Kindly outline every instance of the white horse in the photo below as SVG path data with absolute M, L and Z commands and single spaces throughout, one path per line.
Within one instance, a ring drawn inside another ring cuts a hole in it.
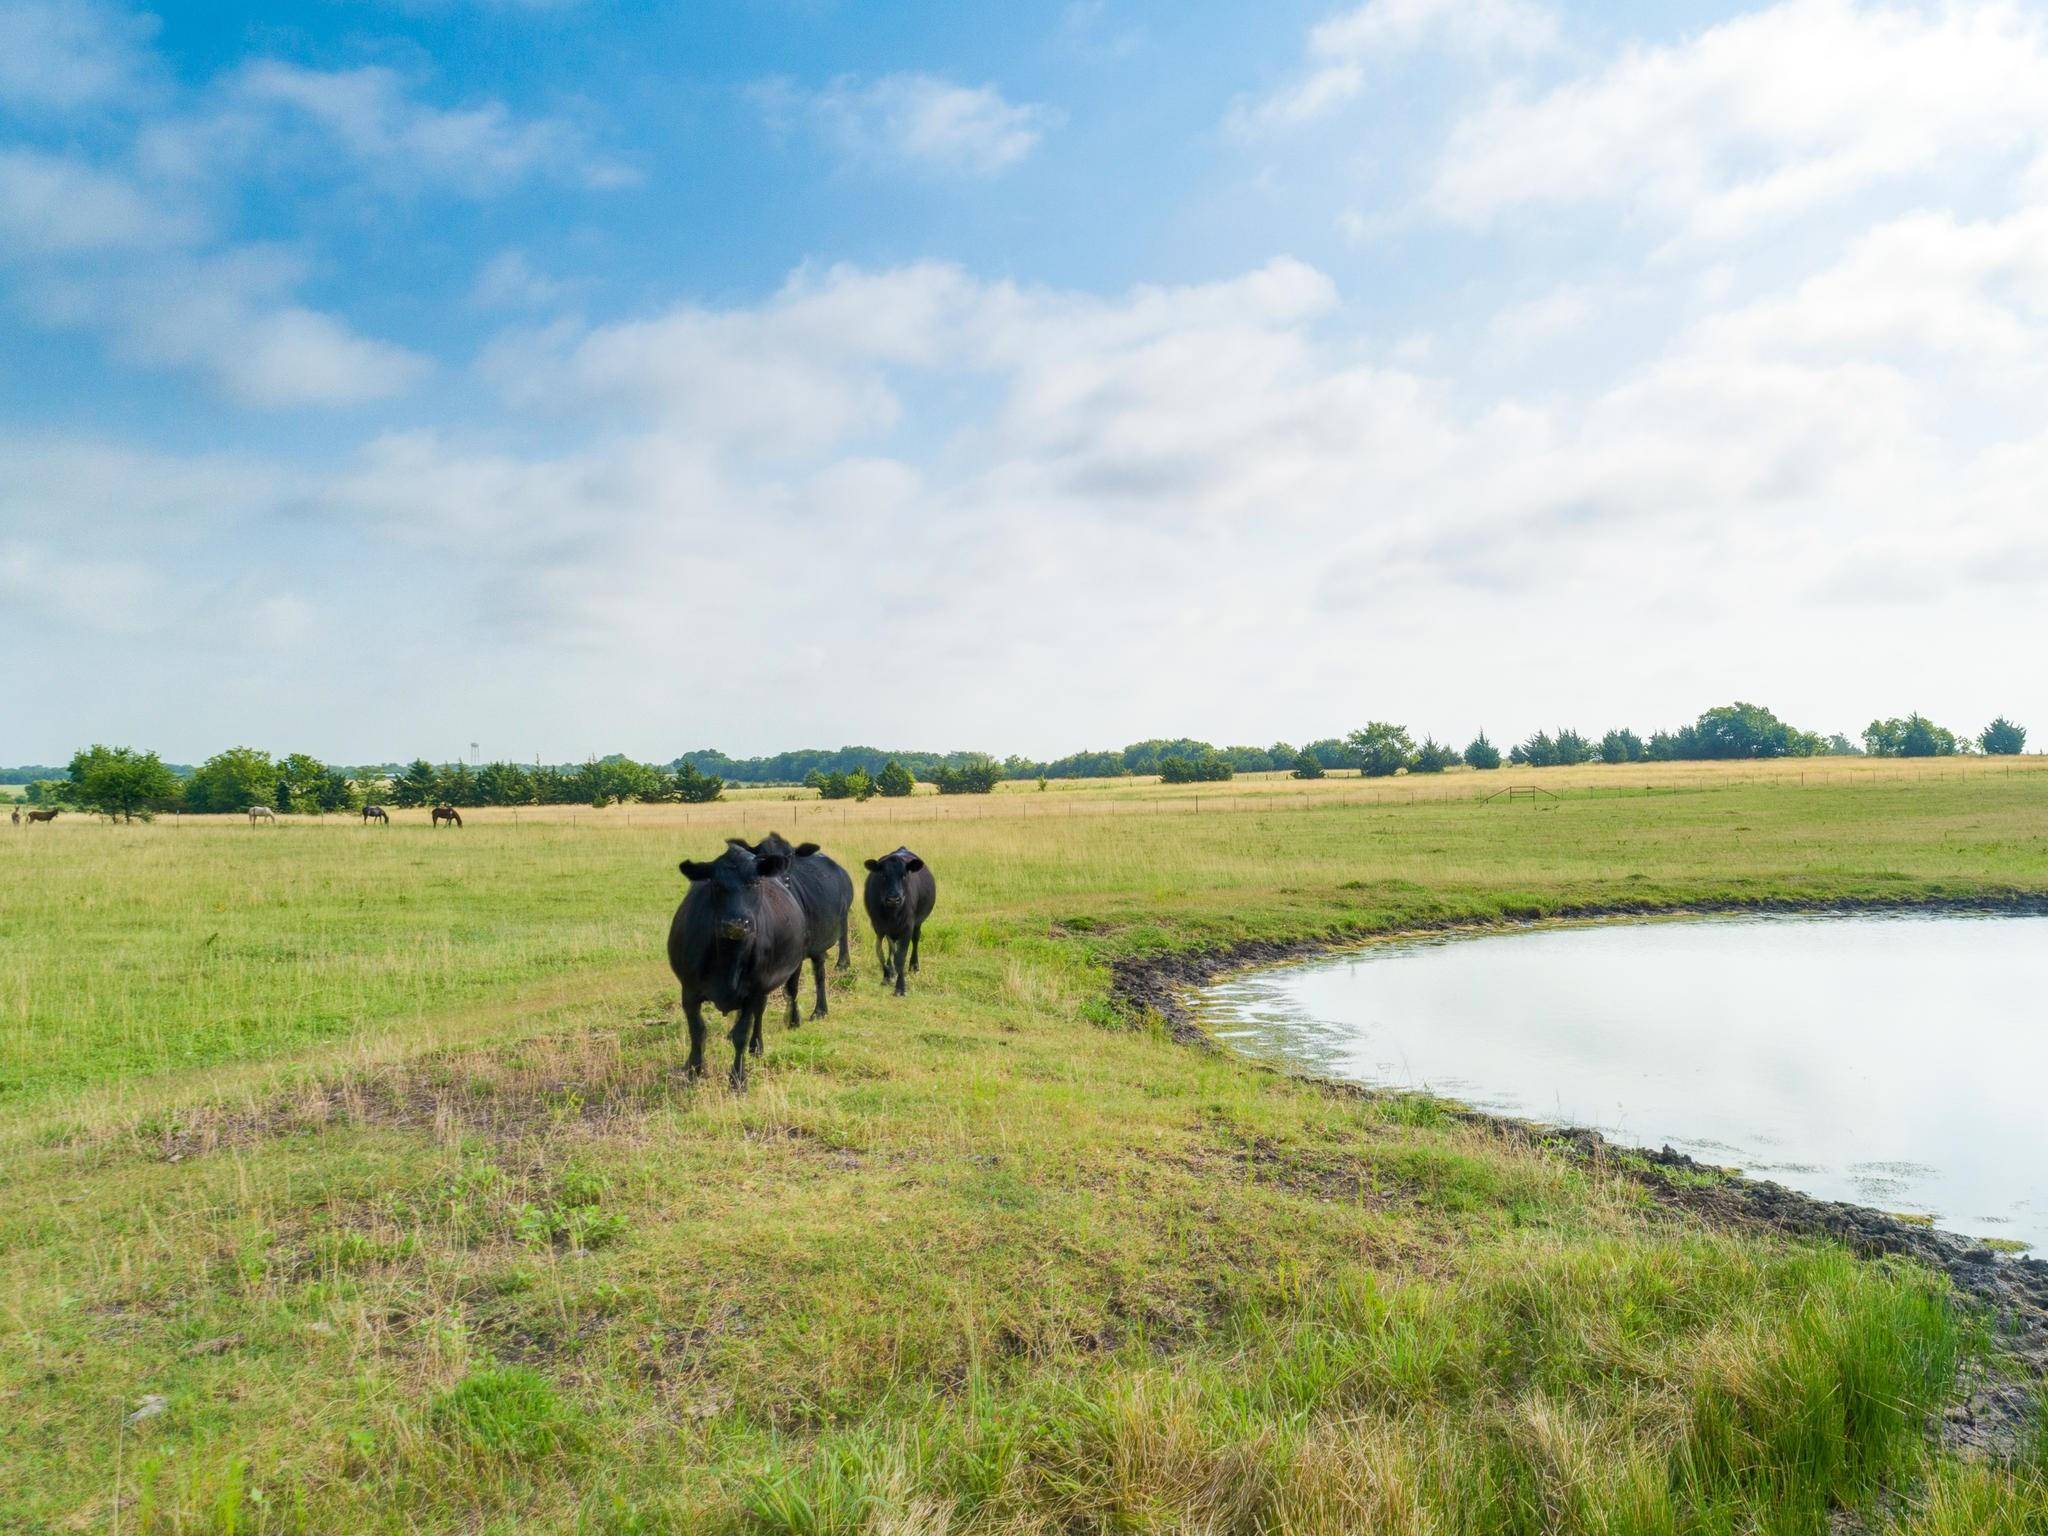
M 261 819 L 275 824 L 276 816 L 275 811 L 266 806 L 252 805 L 248 811 L 249 822 L 252 827 Z

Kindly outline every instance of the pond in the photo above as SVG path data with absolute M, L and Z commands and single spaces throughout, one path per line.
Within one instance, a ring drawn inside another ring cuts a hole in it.
M 1212 1034 L 1235 1048 L 1327 1076 L 1442 1095 L 1491 1112 L 1597 1129 L 1619 1144 L 1674 1149 L 1823 1197 L 1925 1216 L 1961 1234 L 2048 1247 L 2048 916 L 1886 914 L 1663 920 L 1388 943 L 1236 977 L 1204 990 L 1197 1010 Z

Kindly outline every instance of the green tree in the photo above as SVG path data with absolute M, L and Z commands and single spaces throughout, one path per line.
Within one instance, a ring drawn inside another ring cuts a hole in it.
M 358 809 L 362 803 L 357 797 L 357 787 L 345 769 L 329 766 L 316 792 L 319 809 L 324 812 L 344 812 Z
M 1229 759 L 1210 748 L 1194 754 L 1169 753 L 1159 758 L 1158 769 L 1162 782 L 1176 784 L 1226 781 L 1233 777 L 1235 771 Z
M 1416 750 L 1410 765 L 1411 773 L 1440 773 L 1459 762 L 1461 756 L 1453 747 L 1435 742 L 1433 738 L 1426 736 L 1423 742 Z
M 1555 737 L 1556 760 L 1562 765 L 1577 765 L 1591 761 L 1596 753 L 1595 745 L 1577 731 L 1562 727 Z
M 1295 754 L 1292 773 L 1292 777 L 1303 780 L 1318 780 L 1326 777 L 1326 770 L 1314 751 L 1307 747 L 1303 747 Z
M 1870 755 L 1882 757 L 1924 757 L 1954 755 L 1959 747 L 1954 734 L 1916 712 L 1906 717 L 1872 721 L 1864 733 L 1865 746 Z
M 887 798 L 902 798 L 914 794 L 915 780 L 912 773 L 893 757 L 883 768 L 876 781 L 878 793 Z M 1039 777 L 1042 787 L 1044 780 L 1042 773 Z
M 1366 726 L 1349 734 L 1345 741 L 1364 777 L 1390 777 L 1410 765 L 1415 753 L 1414 743 L 1405 728 L 1388 722 L 1370 721 Z
M 1987 755 L 2018 755 L 2025 751 L 2027 730 L 2001 716 L 1989 724 L 1976 738 L 1981 749 Z
M 1604 762 L 1611 764 L 1638 761 L 1644 757 L 1646 749 L 1643 741 L 1634 731 L 1624 728 L 1609 731 L 1604 736 L 1599 748 L 1599 755 Z
M 181 786 L 155 752 L 142 753 L 128 747 L 112 748 L 96 745 L 74 754 L 69 767 L 68 800 L 84 809 L 131 821 L 138 815 L 146 819 L 178 802 Z
M 1466 764 L 1476 770 L 1497 770 L 1501 765 L 1501 754 L 1482 731 L 1466 747 L 1463 754 Z
M 392 780 L 390 793 L 393 803 L 403 808 L 420 808 L 438 803 L 441 797 L 441 775 L 434 765 L 424 759 L 416 759 Z
M 482 803 L 491 806 L 519 806 L 533 803 L 534 787 L 531 774 L 522 765 L 501 761 L 484 764 L 477 774 L 476 791 Z
M 45 778 L 33 780 L 26 786 L 25 797 L 28 803 L 39 806 L 68 806 L 74 803 L 70 800 L 71 785 L 68 779 Z
M 200 765 L 185 786 L 185 806 L 201 812 L 232 813 L 244 811 L 255 805 L 272 805 L 278 798 L 278 766 L 267 752 L 239 746 L 215 755 Z
M 1518 766 L 1544 767 L 1557 765 L 1560 760 L 1556 743 L 1547 732 L 1539 730 L 1526 740 L 1510 750 L 1510 761 Z
M 1800 755 L 1803 734 L 1795 730 L 1766 708 L 1741 701 L 1705 711 L 1682 736 L 1682 756 L 1707 760 L 1767 758 Z
M 710 803 L 721 799 L 724 783 L 724 778 L 702 772 L 693 764 L 685 761 L 675 771 L 672 783 L 673 799 L 685 803 Z
M 293 753 L 278 763 L 276 785 L 277 809 L 305 813 L 316 812 L 321 809 L 321 797 L 326 785 L 329 769 L 319 760 L 305 753 Z

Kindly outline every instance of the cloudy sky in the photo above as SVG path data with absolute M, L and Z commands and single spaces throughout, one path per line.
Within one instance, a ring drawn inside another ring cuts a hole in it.
M 333 757 L 644 754 L 858 742 L 1051 754 L 1169 732 L 1262 743 L 1392 718 L 1440 736 L 1672 724 L 1738 696 L 1825 731 L 1916 708 L 1971 731 L 1999 711 L 2048 728 L 2048 9 L 2012 3 L 1550 5 L 1538 0 L 859 2 L 855 0 L 360 0 L 281 7 L 233 1 L 0 0 L 0 763 L 58 759 L 89 739 L 140 744 L 188 761 L 235 742 Z

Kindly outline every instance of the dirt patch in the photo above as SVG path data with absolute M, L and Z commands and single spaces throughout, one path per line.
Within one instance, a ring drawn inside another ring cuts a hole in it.
M 1655 1151 L 1618 1146 L 1593 1130 L 1548 1126 L 1444 1104 L 1445 1118 L 1490 1131 L 1508 1142 L 1545 1149 L 1635 1180 L 1664 1206 L 1720 1226 L 1839 1241 L 1863 1256 L 1902 1256 L 1942 1272 L 1958 1294 L 1984 1307 L 1995 1322 L 1994 1343 L 2025 1384 L 1987 1373 L 1968 1374 L 1942 1428 L 1944 1442 L 1963 1451 L 1999 1456 L 2013 1455 L 2036 1423 L 2036 1403 L 2048 1376 L 2048 1260 L 2003 1255 L 1977 1242 L 1866 1207 L 1824 1200 L 1776 1184 L 1704 1165 L 1667 1147 Z M 1480 934 L 1536 925 L 1534 921 L 1484 924 L 1451 921 L 1351 939 L 1257 940 L 1208 950 L 1119 960 L 1112 967 L 1111 1000 L 1129 1015 L 1157 1015 L 1176 1040 L 1207 1052 L 1223 1049 L 1194 1018 L 1185 994 L 1228 973 L 1332 952 L 1365 940 L 1464 931 Z M 1848 901 L 1819 904 L 1783 900 L 1702 904 L 1677 908 L 1625 903 L 1561 909 L 1545 915 L 1543 922 L 1638 916 L 1935 911 L 2035 914 L 2048 912 L 2048 898 L 2016 892 L 2010 896 Z M 1363 1085 L 1294 1073 L 1282 1073 L 1344 1098 L 1375 1100 L 1394 1096 Z M 1280 1071 L 1246 1060 L 1254 1070 Z

